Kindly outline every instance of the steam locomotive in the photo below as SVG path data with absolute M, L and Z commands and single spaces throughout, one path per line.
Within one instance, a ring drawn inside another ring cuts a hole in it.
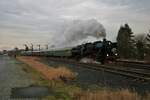
M 107 41 L 105 38 L 103 41 L 97 41 L 93 43 L 88 43 L 80 45 L 76 47 L 72 48 L 71 53 L 72 51 L 72 57 L 79 59 L 84 57 L 91 58 L 102 63 L 102 65 L 105 61 L 106 60 L 114 61 L 116 59 L 117 55 L 117 43 L 114 42 L 113 44 L 111 41 Z
M 108 41 L 105 39 L 102 41 L 98 41 L 91 43 L 87 43 L 80 45 L 77 46 L 71 49 L 58 50 L 46 51 L 23 51 L 19 54 L 25 56 L 38 56 L 55 57 L 61 57 L 70 58 L 74 59 L 79 60 L 86 57 L 87 58 L 91 58 L 102 63 L 103 64 L 106 60 L 113 61 L 115 60 L 117 54 L 116 49 L 117 51 L 117 43 L 114 43 L 110 41 Z

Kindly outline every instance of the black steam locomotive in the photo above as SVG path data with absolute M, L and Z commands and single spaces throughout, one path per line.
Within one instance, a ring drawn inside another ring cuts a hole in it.
M 112 61 L 116 59 L 117 54 L 116 49 L 117 51 L 117 43 L 113 43 L 110 41 L 105 40 L 107 39 L 103 39 L 103 41 L 97 41 L 93 43 L 88 43 L 80 45 L 76 47 L 72 48 L 71 53 L 72 51 L 72 57 L 76 58 L 77 59 L 83 58 L 84 57 L 91 58 L 102 63 L 102 64 L 107 60 L 108 60 Z

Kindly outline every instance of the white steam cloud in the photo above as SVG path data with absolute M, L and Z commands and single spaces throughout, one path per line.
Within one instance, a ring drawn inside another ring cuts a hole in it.
M 81 40 L 83 42 L 85 40 L 87 41 L 89 39 L 95 39 L 95 40 L 106 37 L 106 34 L 105 29 L 102 24 L 98 22 L 98 21 L 94 19 L 89 19 L 91 20 L 75 20 L 68 24 L 64 27 L 63 32 L 59 37 L 58 35 L 59 41 L 60 42 L 54 42 L 56 43 L 60 43 L 58 44 L 60 48 L 61 47 L 65 46 L 71 46 L 79 44 L 81 44 Z

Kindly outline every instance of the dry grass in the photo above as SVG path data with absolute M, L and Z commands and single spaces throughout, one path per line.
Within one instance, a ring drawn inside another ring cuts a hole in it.
M 38 72 L 44 76 L 44 79 L 49 80 L 51 80 L 47 82 L 49 83 L 45 83 L 49 86 L 54 88 L 54 91 L 58 94 L 48 97 L 47 100 L 71 100 L 71 97 L 74 100 L 150 100 L 150 94 L 144 97 L 140 97 L 137 93 L 130 92 L 130 91 L 126 89 L 127 90 L 115 90 L 115 91 L 107 89 L 94 91 L 83 91 L 81 88 L 74 86 L 61 85 L 57 88 L 58 85 L 61 84 L 59 80 L 70 80 L 75 78 L 76 77 L 74 73 L 68 69 L 64 67 L 61 66 L 57 68 L 49 67 L 49 66 L 42 63 L 38 61 L 40 59 L 36 57 L 17 57 L 17 59 L 27 64 Z M 65 98 L 64 97 L 69 99 L 63 99 L 61 98 Z M 59 99 L 60 96 L 61 99 Z M 58 96 L 59 93 L 59 97 Z
M 62 78 L 70 80 L 74 79 L 76 75 L 68 69 L 64 67 L 61 67 L 61 66 L 57 68 L 51 70 L 51 72 L 52 72 L 54 73 L 49 73 L 48 72 L 49 76 L 54 76 L 52 77 L 56 79 L 61 77 Z
M 27 64 L 37 71 L 41 73 L 43 75 L 45 79 L 50 80 L 60 80 L 60 79 L 64 81 L 66 81 L 74 79 L 76 76 L 73 72 L 66 68 L 61 66 L 57 68 L 49 67 L 49 66 L 38 61 L 40 59 L 36 57 L 17 57 L 17 59 Z
M 141 97 L 136 93 L 131 92 L 128 90 L 118 90 L 114 91 L 108 90 L 103 90 L 99 91 L 91 92 L 86 91 L 85 93 L 85 91 L 81 91 L 76 93 L 75 92 L 73 96 L 74 100 L 150 100 L 150 95 L 147 95 L 149 96 L 143 98 Z

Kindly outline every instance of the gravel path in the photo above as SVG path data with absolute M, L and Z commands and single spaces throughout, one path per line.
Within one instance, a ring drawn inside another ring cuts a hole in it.
M 21 69 L 21 63 L 18 62 L 14 59 L 7 56 L 0 56 L 0 100 L 10 100 L 11 90 L 12 88 L 19 87 L 25 87 L 30 85 L 34 82 L 33 81 L 30 76 Z

